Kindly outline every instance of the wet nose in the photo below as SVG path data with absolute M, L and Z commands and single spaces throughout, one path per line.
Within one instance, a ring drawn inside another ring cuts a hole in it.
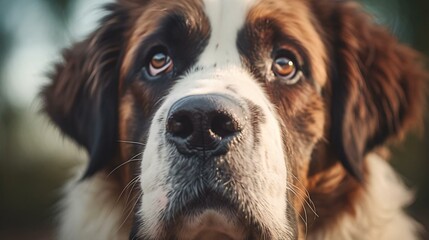
M 185 155 L 194 155 L 202 152 L 216 156 L 226 154 L 229 150 L 231 141 L 238 137 L 243 128 L 245 120 L 245 115 L 243 110 L 239 103 L 231 98 L 219 95 L 212 94 L 210 95 L 195 95 L 186 97 L 179 100 L 172 106 L 168 115 L 167 130 L 167 139 L 174 144 L 179 152 Z

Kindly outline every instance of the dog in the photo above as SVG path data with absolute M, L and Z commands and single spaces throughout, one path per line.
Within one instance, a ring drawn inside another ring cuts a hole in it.
M 66 189 L 60 216 L 59 239 L 178 239 L 182 240 L 239 239 L 418 239 L 421 226 L 403 211 L 412 202 L 412 196 L 388 162 L 388 143 L 397 142 L 422 121 L 427 76 L 420 55 L 410 48 L 398 42 L 388 30 L 378 24 L 353 0 L 119 0 L 106 6 L 107 14 L 95 31 L 84 40 L 63 51 L 63 61 L 56 65 L 50 76 L 51 81 L 42 90 L 43 110 L 60 130 L 88 152 L 89 160 L 87 166 Z

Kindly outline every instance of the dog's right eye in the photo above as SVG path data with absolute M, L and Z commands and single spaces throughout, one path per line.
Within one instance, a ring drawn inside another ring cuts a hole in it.
M 155 77 L 163 75 L 168 73 L 172 71 L 173 69 L 173 61 L 169 55 L 163 52 L 158 52 L 154 54 L 153 54 L 149 62 L 148 67 L 148 73 L 151 77 Z
M 292 85 L 296 83 L 301 79 L 302 73 L 299 65 L 297 60 L 296 62 L 296 58 L 291 52 L 287 51 L 281 51 L 275 58 L 273 62 L 272 63 L 271 69 L 275 76 L 284 83 L 289 84 L 287 85 Z

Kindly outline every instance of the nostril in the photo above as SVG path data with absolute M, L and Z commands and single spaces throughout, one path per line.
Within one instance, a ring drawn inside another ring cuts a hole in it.
M 219 95 L 213 94 L 207 94 L 205 95 L 195 95 L 187 96 L 178 100 L 171 106 L 167 116 L 167 122 L 165 126 L 166 136 L 166 140 L 173 145 L 178 152 L 184 155 L 198 155 L 203 152 L 202 158 L 210 156 L 217 156 L 222 155 L 228 152 L 233 143 L 239 142 L 240 133 L 245 130 L 246 123 L 245 121 L 246 117 L 245 113 L 237 100 Z
M 227 115 L 223 114 L 219 114 L 215 116 L 214 116 L 211 123 L 211 131 L 218 136 L 222 138 L 228 137 L 233 135 L 240 131 L 240 127 L 237 123 L 237 122 Z
M 186 115 L 179 115 L 177 114 L 170 118 L 167 125 L 167 131 L 173 135 L 173 136 L 185 139 L 192 135 L 193 131 L 193 129 L 192 120 Z

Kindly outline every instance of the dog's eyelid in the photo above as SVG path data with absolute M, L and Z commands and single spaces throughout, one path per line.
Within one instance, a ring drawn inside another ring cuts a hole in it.
M 305 64 L 303 58 L 300 53 L 300 51 L 298 51 L 292 47 L 286 46 L 280 46 L 282 47 L 274 48 L 271 55 L 271 56 L 274 60 L 275 59 L 281 56 L 285 56 L 292 60 L 293 61 L 299 66 L 301 66 Z

